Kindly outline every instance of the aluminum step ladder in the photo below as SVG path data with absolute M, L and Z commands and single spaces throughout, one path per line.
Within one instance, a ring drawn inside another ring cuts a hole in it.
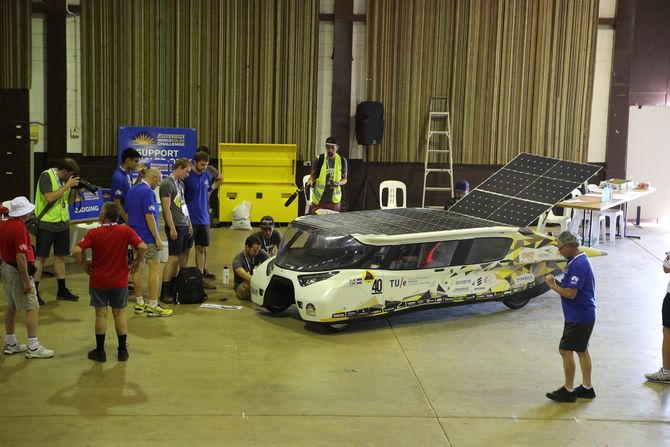
M 446 201 L 444 192 L 449 192 L 450 197 L 453 197 L 454 191 L 451 128 L 450 115 L 447 97 L 431 97 L 428 117 L 425 152 L 423 189 L 422 198 L 422 207 L 428 207 L 443 208 Z M 426 192 L 438 192 L 430 195 L 433 199 L 432 203 L 427 204 Z M 442 198 L 441 205 L 433 196 Z M 429 175 L 432 180 L 429 182 Z

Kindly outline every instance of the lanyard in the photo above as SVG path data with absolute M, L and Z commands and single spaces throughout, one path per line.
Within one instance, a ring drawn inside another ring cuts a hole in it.
M 248 260 L 246 253 L 243 253 L 243 256 L 248 269 L 248 271 L 251 275 L 253 272 L 253 261 L 255 257 L 251 259 L 251 265 Z

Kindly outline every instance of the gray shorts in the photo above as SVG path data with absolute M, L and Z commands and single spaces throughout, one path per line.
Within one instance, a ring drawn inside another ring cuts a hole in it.
M 126 288 L 103 289 L 89 288 L 90 298 L 90 305 L 93 307 L 105 307 L 109 306 L 113 308 L 123 308 L 127 307 L 128 299 L 128 289 Z
M 26 295 L 23 291 L 23 283 L 18 268 L 3 262 L 0 271 L 4 287 L 6 300 L 9 305 L 14 305 L 17 309 L 24 310 L 30 310 L 39 308 L 34 282 L 32 277 L 30 277 L 31 292 Z

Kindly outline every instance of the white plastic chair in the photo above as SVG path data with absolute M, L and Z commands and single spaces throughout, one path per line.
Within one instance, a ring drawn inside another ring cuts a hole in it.
M 305 210 L 305 214 L 309 214 L 311 206 L 312 200 L 312 188 L 307 188 L 307 184 L 311 176 L 306 174 L 303 178 L 303 185 L 306 202 Z
M 586 220 L 584 221 L 585 211 L 576 208 L 573 215 L 573 219 L 571 231 L 576 234 L 579 234 L 579 227 L 583 220 L 586 227 L 591 224 L 589 217 L 590 215 L 598 223 L 592 227 L 591 234 L 593 241 L 590 246 L 595 246 L 599 244 L 601 234 L 606 238 L 605 223 L 605 215 L 601 212 L 586 213 Z M 601 190 L 596 184 L 589 184 L 587 188 L 589 192 L 600 192 Z M 584 234 L 589 234 L 586 230 Z
M 570 229 L 572 221 L 573 215 L 573 208 L 564 208 L 564 216 L 556 216 L 551 209 L 539 219 L 538 224 L 537 231 L 541 233 L 545 233 L 546 225 L 549 224 L 560 224 L 560 232 L 566 231 Z M 581 193 L 578 188 L 571 192 L 572 198 L 578 197 Z
M 403 182 L 395 180 L 386 180 L 380 183 L 380 205 L 381 209 L 400 208 L 406 208 L 406 186 Z M 397 196 L 398 190 L 402 191 L 402 204 L 398 204 Z M 383 194 L 384 190 L 387 190 L 387 201 L 386 206 L 383 202 Z

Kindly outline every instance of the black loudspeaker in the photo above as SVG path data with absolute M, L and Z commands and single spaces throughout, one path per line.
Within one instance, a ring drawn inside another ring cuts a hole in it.
M 367 146 L 370 145 L 380 144 L 382 140 L 384 131 L 384 119 L 383 104 L 379 102 L 366 101 L 358 104 L 356 111 L 356 123 L 355 127 L 356 133 L 356 137 L 358 144 Z

